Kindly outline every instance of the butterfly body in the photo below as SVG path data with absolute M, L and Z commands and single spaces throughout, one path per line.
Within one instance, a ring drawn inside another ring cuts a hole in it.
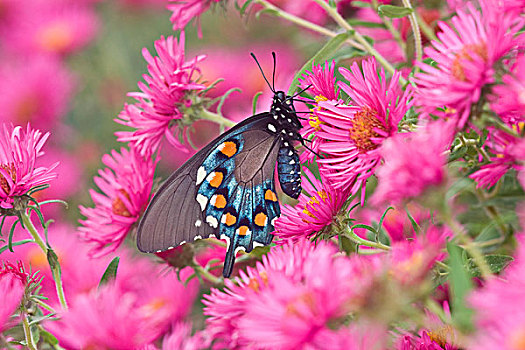
M 250 251 L 257 246 L 270 244 L 273 238 L 274 222 L 280 215 L 280 209 L 275 187 L 274 175 L 276 167 L 281 187 L 286 194 L 294 198 L 298 197 L 301 191 L 299 158 L 293 144 L 303 139 L 299 132 L 301 125 L 296 115 L 292 99 L 281 91 L 276 91 L 270 112 L 261 113 L 248 118 L 212 141 L 178 169 L 160 188 L 152 200 L 139 224 L 137 239 L 138 249 L 144 252 L 160 252 L 190 241 L 213 236 L 227 241 L 227 247 L 223 275 L 228 278 L 232 271 L 236 253 L 240 250 Z

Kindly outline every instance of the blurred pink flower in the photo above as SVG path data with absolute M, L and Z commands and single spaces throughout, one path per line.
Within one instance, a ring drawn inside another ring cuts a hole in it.
M 434 335 L 430 336 L 427 331 L 423 331 L 418 335 L 407 335 L 403 336 L 397 344 L 396 347 L 397 350 L 456 350 L 456 347 L 448 343 L 442 343 L 441 339 Z
M 305 174 L 302 178 L 302 182 L 303 191 L 298 198 L 299 203 L 294 206 L 287 205 L 283 205 L 281 215 L 276 221 L 274 234 L 283 240 L 278 243 L 283 244 L 290 240 L 296 242 L 310 236 L 314 233 L 322 230 L 332 224 L 336 216 L 341 210 L 349 195 L 348 191 L 338 190 L 333 187 L 328 179 L 321 175 L 321 180 L 319 180 L 306 168 L 302 168 Z
M 198 70 L 196 64 L 204 59 L 204 56 L 197 56 L 192 60 L 185 63 L 184 50 L 185 37 L 182 31 L 179 42 L 172 36 L 166 38 L 162 37 L 154 43 L 158 56 L 153 57 L 147 49 L 143 49 L 143 55 L 148 63 L 148 74 L 143 75 L 144 83 L 139 81 L 138 86 L 142 92 L 129 93 L 128 96 L 135 98 L 137 102 L 132 105 L 126 104 L 123 110 L 115 121 L 121 124 L 136 129 L 135 131 L 126 131 L 116 132 L 119 141 L 131 143 L 143 156 L 151 155 L 158 149 L 164 135 L 172 145 L 180 149 L 185 147 L 172 133 L 171 127 L 175 126 L 177 135 L 180 131 L 185 138 L 185 127 L 180 127 L 183 131 L 178 130 L 176 121 L 184 118 L 181 109 L 190 107 L 192 103 L 187 94 L 203 89 L 204 85 L 196 83 L 193 76 Z
M 168 0 L 167 9 L 173 12 L 170 19 L 173 25 L 173 30 L 183 30 L 186 26 L 192 19 L 196 20 L 198 27 L 199 37 L 203 37 L 202 36 L 199 20 L 200 22 L 200 15 L 208 10 L 208 9 L 212 3 L 218 3 L 222 0 Z
M 482 350 L 487 349 L 500 349 L 511 350 L 523 348 L 525 337 L 525 299 L 523 298 L 525 281 L 525 242 L 523 234 L 517 234 L 518 246 L 515 256 L 515 261 L 510 264 L 503 273 L 501 277 L 496 277 L 486 282 L 485 286 L 471 294 L 470 301 L 476 313 L 475 320 L 477 332 L 471 340 L 470 348 Z
M 46 56 L 38 56 L 6 61 L 0 65 L 0 70 L 0 116 L 0 120 L 17 124 L 25 124 L 29 122 L 34 126 L 48 130 L 54 127 L 57 120 L 65 114 L 70 100 L 73 88 L 73 76 L 58 59 Z
M 491 98 L 491 107 L 505 122 L 513 124 L 523 120 L 525 113 L 525 57 L 522 55 L 518 55 L 517 60 L 511 68 L 509 73 L 505 74 L 502 78 L 502 84 L 495 85 L 492 90 L 493 94 Z
M 274 4 L 282 9 L 287 12 L 300 17 L 317 24 L 322 25 L 326 23 L 328 18 L 329 18 L 325 10 L 313 1 L 309 0 L 298 1 L 292 0 L 270 0 L 269 2 Z
M 525 157 L 525 139 L 512 136 L 505 132 L 488 126 L 489 132 L 485 145 L 491 156 L 490 163 L 482 165 L 479 170 L 468 176 L 477 182 L 477 188 L 486 188 L 494 186 L 505 173 L 510 169 L 522 170 L 525 169 L 524 165 Z M 509 126 L 521 133 L 523 129 L 523 122 Z
M 477 9 L 469 2 L 464 9 L 458 9 L 457 14 L 450 21 L 452 25 L 442 22 L 438 24 L 441 32 L 437 34 L 439 41 L 432 41 L 432 47 L 425 48 L 425 54 L 437 63 L 437 67 L 426 63 L 416 62 L 422 71 L 415 76 L 414 81 L 418 86 L 416 100 L 425 115 L 436 115 L 444 118 L 453 117 L 458 127 L 462 128 L 468 120 L 471 105 L 481 98 L 483 87 L 494 82 L 495 64 L 503 57 L 516 48 L 519 41 L 516 36 L 523 23 L 516 15 L 505 11 L 493 0 L 481 1 L 481 11 Z
M 244 348 L 248 347 L 265 348 L 316 348 L 324 334 L 331 331 L 327 324 L 339 325 L 338 321 L 351 310 L 353 297 L 357 297 L 366 283 L 347 258 L 342 256 L 334 257 L 336 251 L 335 247 L 321 241 L 315 245 L 309 241 L 303 240 L 295 244 L 288 244 L 271 250 L 269 254 L 263 257 L 263 262 L 255 268 L 248 268 L 246 273 L 241 272 L 237 283 L 227 280 L 224 291 L 212 289 L 211 295 L 205 295 L 203 302 L 206 306 L 204 312 L 208 317 L 206 330 L 212 338 L 217 340 L 216 348 Z
M 78 51 L 92 41 L 97 32 L 99 23 L 93 8 L 85 4 L 75 2 L 38 0 L 32 2 L 30 6 L 20 6 L 16 13 L 18 20 L 10 25 L 3 33 L 3 43 L 9 49 L 23 54 L 32 55 L 36 52 L 63 55 Z
M 44 153 L 42 149 L 50 134 L 42 134 L 39 130 L 33 129 L 28 125 L 25 131 L 20 126 L 14 127 L 3 124 L 0 134 L 0 207 L 7 209 L 12 208 L 14 198 L 24 195 L 31 189 L 37 186 L 45 184 L 56 178 L 57 174 L 53 171 L 59 163 L 46 167 L 42 166 L 38 167 L 36 165 L 37 158 L 41 157 Z
M 182 322 L 173 325 L 171 333 L 169 335 L 165 336 L 162 345 L 162 350 L 187 350 L 208 349 L 210 344 L 209 345 L 209 340 L 205 338 L 201 332 L 197 332 L 196 334 L 192 336 L 191 333 L 192 328 L 191 324 Z
M 2 301 L 0 304 L 0 332 L 1 332 L 9 327 L 8 321 L 10 317 L 20 305 L 24 292 L 27 281 L 27 275 L 25 275 L 11 263 L 7 262 L 2 262 L 0 265 L 0 294 L 2 297 Z
M 434 122 L 427 125 L 416 132 L 398 134 L 384 142 L 381 151 L 384 164 L 380 166 L 376 172 L 378 179 L 378 185 L 371 200 L 373 204 L 385 202 L 400 203 L 421 195 L 429 188 L 442 185 L 446 182 L 447 174 L 446 168 L 447 156 L 445 152 L 449 149 L 453 136 L 454 124 L 441 122 Z
M 107 254 L 113 251 L 120 245 L 139 218 L 149 201 L 152 188 L 153 179 L 156 163 L 150 158 L 144 158 L 134 149 L 129 150 L 122 148 L 120 154 L 114 150 L 109 154 L 103 155 L 102 162 L 108 167 L 99 171 L 99 175 L 94 178 L 95 183 L 102 193 L 90 189 L 91 196 L 95 204 L 95 208 L 87 208 L 80 205 L 80 212 L 87 218 L 80 221 L 81 225 L 79 232 L 82 238 L 93 245 L 91 253 L 94 257 Z
M 351 100 L 351 104 L 347 105 L 328 101 L 319 102 L 320 109 L 314 111 L 319 118 L 321 131 L 316 131 L 316 136 L 321 139 L 319 150 L 325 153 L 326 157 L 318 160 L 322 170 L 337 188 L 351 188 L 351 193 L 355 193 L 366 185 L 366 181 L 374 172 L 381 159 L 381 145 L 384 140 L 392 136 L 398 132 L 398 124 L 411 106 L 411 89 L 409 85 L 404 93 L 399 85 L 400 72 L 396 72 L 388 84 L 383 68 L 378 75 L 375 58 L 370 58 L 362 62 L 363 73 L 357 63 L 352 64 L 351 71 L 340 67 L 340 72 L 349 84 L 340 80 L 339 85 Z M 362 195 L 364 200 L 364 189 Z

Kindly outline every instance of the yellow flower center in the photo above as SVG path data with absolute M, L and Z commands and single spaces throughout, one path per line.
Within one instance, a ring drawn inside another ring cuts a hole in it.
M 315 208 L 315 204 L 316 205 L 320 203 L 317 197 L 315 195 L 310 198 L 309 202 L 305 206 L 303 210 L 303 213 L 315 219 L 316 219 L 316 217 L 307 207 L 311 207 Z M 317 195 L 324 201 L 328 200 L 329 197 L 328 197 L 327 193 L 323 190 L 317 192 Z M 303 219 L 303 222 L 308 223 L 310 223 L 310 221 Z M 316 211 L 318 210 L 313 209 Z
M 473 52 L 483 59 L 486 63 L 488 59 L 487 48 L 485 42 L 481 42 L 483 43 L 465 45 L 461 51 L 456 55 L 451 68 L 452 75 L 458 80 L 463 81 L 469 81 L 469 78 L 465 75 L 464 64 L 468 62 L 473 62 L 474 60 L 471 54 Z
M 309 117 L 309 125 L 315 129 L 316 131 L 320 131 L 321 130 L 320 125 L 325 123 L 319 120 L 318 116 L 312 113 Z M 321 101 L 328 101 L 328 99 L 321 95 L 319 95 L 314 98 L 316 103 L 318 103 Z M 320 107 L 317 107 L 311 111 L 314 112 L 314 110 L 320 110 Z
M 112 204 L 112 212 L 117 215 L 120 215 L 126 217 L 130 217 L 132 216 L 122 199 L 120 197 L 116 196 L 113 201 Z M 129 200 L 130 200 L 130 196 L 129 195 L 124 189 L 120 189 L 118 192 L 123 195 L 123 196 Z
M 65 51 L 73 42 L 73 35 L 71 26 L 67 23 L 63 22 L 55 22 L 40 31 L 37 39 L 40 46 L 48 51 L 60 53 Z
M 455 334 L 454 329 L 452 326 L 448 325 L 444 325 L 443 327 L 427 333 L 430 339 L 435 342 L 441 347 L 444 349 L 448 343 L 450 345 L 454 343 L 455 338 Z
M 378 144 L 374 143 L 372 139 L 381 136 L 375 129 L 379 129 L 385 131 L 386 127 L 378 120 L 376 111 L 364 106 L 362 109 L 355 114 L 352 121 L 352 125 L 349 130 L 349 136 L 356 146 L 360 153 L 365 153 L 377 148 Z

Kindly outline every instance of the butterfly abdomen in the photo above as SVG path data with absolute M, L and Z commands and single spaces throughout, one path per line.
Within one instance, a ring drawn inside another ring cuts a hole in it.
M 277 162 L 277 166 L 280 185 L 284 193 L 296 200 L 301 192 L 301 171 L 299 157 L 294 147 L 284 145 L 283 143 L 279 150 Z

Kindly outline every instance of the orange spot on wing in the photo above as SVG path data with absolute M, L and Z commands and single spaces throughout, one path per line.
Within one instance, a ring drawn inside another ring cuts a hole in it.
M 264 227 L 266 224 L 267 219 L 267 215 L 261 212 L 256 215 L 254 221 L 257 226 Z
M 221 208 L 219 209 L 225 208 L 225 207 L 227 203 L 225 197 L 222 195 L 216 195 L 214 206 L 217 208 Z
M 225 223 L 227 226 L 231 226 L 235 224 L 237 220 L 236 216 L 233 215 L 229 213 L 224 214 L 226 215 Z
M 221 152 L 225 155 L 229 157 L 231 157 L 236 154 L 237 150 L 237 146 L 234 142 L 230 141 L 229 141 L 222 143 L 222 147 Z
M 211 186 L 217 188 L 219 187 L 223 180 L 224 175 L 220 172 L 215 172 L 212 174 L 214 174 L 212 178 L 209 183 L 210 183 Z
M 249 228 L 246 226 L 240 226 L 238 229 L 238 234 L 241 236 L 246 236 Z
M 275 193 L 272 190 L 268 189 L 265 193 L 265 199 L 268 200 L 275 202 L 277 201 L 277 197 Z

